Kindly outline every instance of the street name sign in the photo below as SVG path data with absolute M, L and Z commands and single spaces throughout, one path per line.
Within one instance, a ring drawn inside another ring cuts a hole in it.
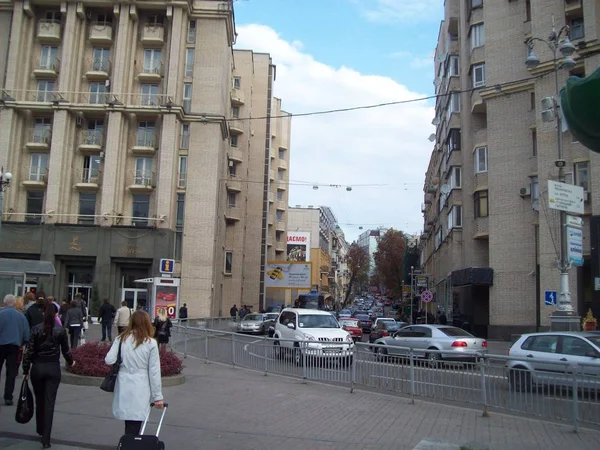
M 548 196 L 549 208 L 575 214 L 584 214 L 584 189 L 578 186 L 554 181 L 548 180 Z
M 569 215 L 566 215 L 566 226 L 578 228 L 583 228 L 584 221 L 581 217 Z

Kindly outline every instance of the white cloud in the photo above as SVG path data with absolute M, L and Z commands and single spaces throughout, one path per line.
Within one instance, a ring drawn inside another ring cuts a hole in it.
M 416 19 L 421 20 L 439 20 L 440 15 L 439 11 L 443 5 L 443 0 L 351 0 L 361 11 L 368 20 L 375 22 L 410 22 Z
M 354 240 L 360 232 L 358 227 L 343 224 L 361 224 L 365 229 L 381 224 L 412 232 L 422 229 L 420 206 L 423 198 L 422 185 L 432 147 L 427 138 L 435 130 L 430 121 L 434 115 L 434 108 L 426 102 L 420 102 L 332 114 L 292 118 L 292 131 L 290 179 L 315 183 L 342 185 L 342 188 L 324 187 L 314 190 L 309 186 L 290 186 L 290 205 L 327 205 L 332 207 L 349 240 Z M 426 96 L 415 92 L 387 77 L 362 74 L 348 67 L 332 67 L 318 61 L 303 51 L 300 43 L 286 41 L 273 29 L 260 25 L 245 25 L 236 27 L 239 34 L 236 47 L 270 53 L 277 68 L 275 95 L 282 98 L 284 110 L 295 114 L 307 112 L 415 99 Z M 385 187 L 360 187 L 361 184 L 385 184 Z M 351 192 L 345 190 L 346 185 L 354 185 Z
M 415 55 L 410 52 L 406 51 L 398 51 L 390 54 L 389 57 L 395 59 L 406 61 L 410 68 L 417 69 L 429 69 L 433 70 L 434 55 L 426 56 L 421 56 Z

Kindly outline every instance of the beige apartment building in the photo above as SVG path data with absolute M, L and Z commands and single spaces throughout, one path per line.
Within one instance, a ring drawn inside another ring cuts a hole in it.
M 556 30 L 570 25 L 570 39 L 576 47 L 575 59 L 578 63 L 571 72 L 559 69 L 560 86 L 569 75 L 585 77 L 600 65 L 600 2 L 584 0 L 529 0 L 523 1 L 445 0 L 445 19 L 441 23 L 435 58 L 436 114 L 436 138 L 425 180 L 424 233 L 421 242 L 423 272 L 427 274 L 436 298 L 431 309 L 443 309 L 455 322 L 489 338 L 510 338 L 511 334 L 547 328 L 555 306 L 545 304 L 545 291 L 559 291 L 559 272 L 556 265 L 559 236 L 558 212 L 548 208 L 548 180 L 557 180 L 558 171 L 554 164 L 558 156 L 556 122 L 544 123 L 541 117 L 541 99 L 556 94 L 552 53 L 544 42 L 535 42 L 535 51 L 543 63 L 532 71 L 525 67 L 529 38 L 549 39 L 554 18 Z M 577 143 L 568 131 L 562 133 L 568 181 L 584 187 L 586 194 L 583 236 L 584 244 L 584 265 L 570 269 L 570 285 L 573 305 L 581 316 L 591 307 L 597 317 L 600 312 L 600 297 L 593 281 L 600 276 L 599 254 L 600 194 L 600 157 Z
M 285 233 L 289 152 L 290 119 L 272 93 L 276 70 L 269 55 L 231 49 L 236 36 L 232 1 L 134 1 L 0 1 L 0 20 L 2 24 L 0 48 L 9 48 L 1 101 L 0 138 L 0 164 L 14 175 L 10 187 L 5 191 L 0 239 L 0 257 L 53 261 L 56 269 L 55 277 L 28 280 L 29 288 L 36 287 L 63 299 L 81 291 L 87 298 L 109 296 L 114 303 L 125 298 L 132 305 L 149 302 L 147 285 L 134 281 L 158 275 L 160 258 L 176 259 L 174 276 L 181 279 L 180 301 L 188 303 L 190 317 L 222 315 L 234 303 L 265 304 L 262 273 L 277 232 Z M 281 220 L 274 224 L 275 211 Z

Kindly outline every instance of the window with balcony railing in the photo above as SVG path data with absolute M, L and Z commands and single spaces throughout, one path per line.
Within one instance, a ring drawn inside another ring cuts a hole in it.
M 28 191 L 27 193 L 26 214 L 25 218 L 27 222 L 33 224 L 37 224 L 41 223 L 43 209 L 44 197 L 44 191 Z
M 186 187 L 187 169 L 187 156 L 180 156 L 179 159 L 178 183 L 178 188 L 183 189 Z
M 56 70 L 58 61 L 58 47 L 52 46 L 41 46 L 41 52 L 39 64 L 39 68 L 43 70 Z
M 182 251 L 184 220 L 185 194 L 179 193 L 177 195 L 176 225 L 175 230 L 174 260 L 182 260 Z
M 54 97 L 55 86 L 55 82 L 51 80 L 39 80 L 37 86 L 36 101 L 41 102 L 49 102 L 53 101 Z
M 184 76 L 187 78 L 191 78 L 193 76 L 194 62 L 194 55 L 195 49 L 193 48 L 187 48 L 186 50 L 185 67 L 185 72 Z
M 184 83 L 183 90 L 183 108 L 185 113 L 190 113 L 191 111 L 192 95 L 192 83 Z
M 156 130 L 154 121 L 139 121 L 138 124 L 136 146 L 143 147 L 150 147 L 155 148 L 156 142 Z
M 148 227 L 148 221 L 150 205 L 150 195 L 144 194 L 140 194 L 138 195 L 133 195 L 132 208 L 132 217 L 133 215 L 132 224 L 135 226 L 144 227 Z
M 79 203 L 78 224 L 94 224 L 95 220 L 96 208 L 96 201 L 97 197 L 96 193 L 85 193 L 83 192 L 79 194 Z
M 158 106 L 159 104 L 158 91 L 159 93 L 159 86 L 152 84 L 141 84 L 141 105 L 146 106 Z
M 48 164 L 48 159 L 49 155 L 46 153 L 32 153 L 30 156 L 29 181 L 44 182 L 46 181 Z
M 196 20 L 189 20 L 188 24 L 187 39 L 187 43 L 195 43 L 196 39 L 196 27 L 197 23 Z
M 50 144 L 52 124 L 50 118 L 36 118 L 35 121 L 32 136 L 32 142 L 40 144 Z
M 89 103 L 94 104 L 101 104 L 106 103 L 106 86 L 104 82 L 92 82 L 89 86 Z
M 152 179 L 153 175 L 152 168 L 153 162 L 152 158 L 146 157 L 136 157 L 135 163 L 134 184 L 139 185 L 147 186 L 151 186 L 153 181 Z
M 182 123 L 181 131 L 180 148 L 183 149 L 189 149 L 190 131 L 190 125 L 187 123 Z

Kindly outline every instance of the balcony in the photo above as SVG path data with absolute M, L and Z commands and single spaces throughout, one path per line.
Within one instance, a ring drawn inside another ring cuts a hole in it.
M 158 83 L 161 81 L 164 71 L 164 66 L 162 61 L 156 61 L 150 64 L 146 64 L 142 67 L 142 71 L 138 75 L 138 80 L 142 83 Z
M 275 196 L 273 192 L 269 192 L 268 195 L 268 199 L 269 203 L 274 203 L 274 200 Z
M 489 239 L 489 217 L 480 217 L 475 219 L 475 233 L 473 237 L 475 239 Z
M 53 79 L 57 78 L 60 70 L 60 60 L 55 57 L 53 58 L 47 58 L 41 59 L 41 58 L 36 61 L 36 65 L 33 74 L 37 79 Z
M 158 136 L 156 133 L 148 131 L 138 131 L 134 144 L 132 147 L 132 154 L 142 156 L 144 155 L 151 156 L 155 154 L 158 148 Z
M 275 172 L 274 170 L 270 170 L 269 173 L 269 177 L 270 181 L 275 181 Z
M 187 173 L 185 172 L 179 172 L 178 174 L 177 189 L 184 189 L 186 188 L 187 178 Z
M 105 81 L 109 79 L 111 72 L 112 65 L 110 60 L 104 59 L 86 59 L 85 63 L 86 65 L 86 69 L 85 76 L 88 81 Z
M 279 210 L 284 211 L 287 209 L 287 205 L 286 202 L 279 200 L 276 203 L 276 209 Z
M 129 102 L 133 105 L 138 105 L 144 107 L 151 107 L 147 109 L 152 109 L 157 108 L 161 106 L 166 106 L 168 100 L 167 96 L 157 93 L 152 92 L 150 93 L 145 93 L 126 95 L 130 100 L 125 99 L 124 101 L 125 103 Z M 158 110 L 156 113 L 158 114 Z
M 32 151 L 39 152 L 45 152 L 49 151 L 51 142 L 52 133 L 50 127 L 35 127 L 30 130 L 29 137 L 26 143 L 26 148 Z
M 275 220 L 274 215 L 274 214 L 270 213 L 272 214 L 268 214 L 267 220 L 269 225 L 273 225 Z
M 104 134 L 102 130 L 88 129 L 80 131 L 80 140 L 78 148 L 81 153 L 85 155 L 95 154 L 99 153 L 102 149 L 104 144 Z
M 229 177 L 226 182 L 226 187 L 227 191 L 237 192 L 241 192 L 242 190 L 242 183 L 241 181 L 231 177 Z
M 278 164 L 279 168 L 286 170 L 288 170 L 288 164 L 287 160 L 282 160 L 284 159 L 280 160 L 279 160 Z
M 233 205 L 227 205 L 226 209 L 225 210 L 225 220 L 229 222 L 236 222 L 240 220 L 241 212 L 237 206 Z
M 445 10 L 445 17 L 448 25 L 448 32 L 454 35 L 458 35 L 458 27 L 459 23 L 460 7 L 459 0 L 445 0 L 444 4 Z
M 485 101 L 481 98 L 480 91 L 475 90 L 471 92 L 471 112 L 474 114 L 486 114 L 486 106 Z
M 165 32 L 163 24 L 154 23 L 148 24 L 149 23 L 142 25 L 141 36 L 140 40 L 143 45 L 152 46 L 161 46 L 164 44 Z
M 48 103 L 52 102 L 57 98 L 56 93 L 54 90 L 36 90 L 31 93 L 31 97 L 34 102 L 39 102 Z
M 133 193 L 148 193 L 153 191 L 155 187 L 155 173 L 151 171 L 143 170 L 131 170 L 129 190 Z
M 94 45 L 104 45 L 108 46 L 112 45 L 113 41 L 112 34 L 112 25 L 110 24 L 98 22 L 95 21 L 91 23 L 89 31 L 89 41 Z
M 61 31 L 62 26 L 60 21 L 52 19 L 42 19 L 38 22 L 37 33 L 37 39 L 42 43 L 48 43 L 48 44 L 61 42 Z
M 104 105 L 108 103 L 111 99 L 111 95 L 105 92 L 101 91 L 99 92 L 92 92 L 83 95 L 83 102 L 93 105 Z
M 275 229 L 278 231 L 285 231 L 285 223 L 283 219 L 277 219 L 275 225 Z
M 237 119 L 230 119 L 229 121 L 228 119 L 229 128 L 231 133 L 236 135 L 243 134 L 243 123 L 241 120 Z
M 22 186 L 28 190 L 43 190 L 46 188 L 48 177 L 48 168 L 41 166 L 29 166 L 31 167 L 26 167 L 23 176 Z
M 229 159 L 234 161 L 238 163 L 242 163 L 244 161 L 243 157 L 243 153 L 241 149 L 235 148 L 231 148 L 228 155 Z
M 271 147 L 270 150 L 270 157 L 271 159 L 275 159 L 277 156 L 275 149 Z
M 245 104 L 244 96 L 244 92 L 242 90 L 233 88 L 230 92 L 230 96 L 232 105 L 236 106 L 240 106 Z
M 574 16 L 577 17 L 582 17 L 583 11 L 582 0 L 565 0 L 565 6 L 564 4 L 565 11 L 565 15 L 568 17 Z
M 86 168 L 76 174 L 76 181 L 74 187 L 76 189 L 83 192 L 94 192 L 98 190 L 100 186 L 101 174 L 100 170 L 96 168 Z

